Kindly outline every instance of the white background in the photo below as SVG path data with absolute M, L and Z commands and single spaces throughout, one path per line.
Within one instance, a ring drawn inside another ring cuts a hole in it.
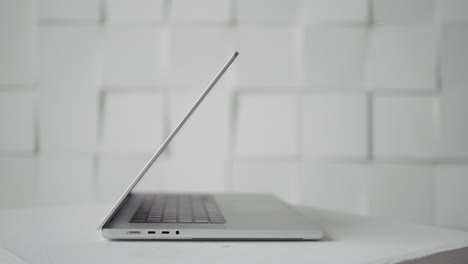
M 139 188 L 168 191 L 211 191 L 272 192 L 287 201 L 348 212 L 373 215 L 420 223 L 468 229 L 468 13 L 468 1 L 464 0 L 203 0 L 0 0 L 0 207 L 22 207 L 110 201 L 120 194 L 232 53 L 240 50 L 238 60 L 155 165 Z

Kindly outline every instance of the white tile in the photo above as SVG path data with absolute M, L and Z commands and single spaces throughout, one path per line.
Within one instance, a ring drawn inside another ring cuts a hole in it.
M 164 15 L 167 1 L 161 0 L 109 0 L 106 2 L 107 6 L 107 17 L 110 22 L 118 22 L 141 21 L 162 22 L 164 18 Z
M 236 154 L 239 156 L 282 156 L 293 157 L 297 155 L 297 107 L 296 109 L 297 100 L 296 96 L 290 95 L 243 95 L 238 98 L 239 102 L 238 108 L 236 130 Z
M 305 162 L 301 165 L 300 176 L 300 202 L 310 206 L 358 214 L 362 214 L 366 213 L 366 198 L 364 181 L 367 170 L 366 165 L 339 163 L 309 163 Z
M 103 157 L 98 160 L 97 169 L 97 196 L 100 201 L 114 201 L 118 199 L 137 176 L 142 169 L 149 160 L 137 158 L 109 157 Z M 164 179 L 163 170 L 161 167 L 161 160 L 158 159 L 135 188 L 135 191 L 149 190 L 154 191 L 160 191 L 164 190 Z
M 425 22 L 431 22 L 434 20 L 435 10 L 435 4 L 436 0 L 373 0 L 374 16 L 374 21 L 386 23 L 387 22 L 418 22 L 416 23 Z
M 43 90 L 40 96 L 39 119 L 39 138 L 40 142 L 39 147 L 41 153 L 72 153 L 91 154 L 96 150 L 97 140 L 98 112 L 98 96 L 96 92 L 73 92 L 62 90 L 63 91 Z
M 90 158 L 76 158 L 52 156 L 41 156 L 39 159 L 39 176 L 38 180 L 39 196 L 39 201 L 41 205 L 59 205 L 83 203 L 87 203 L 91 202 L 95 199 L 95 195 L 93 177 L 93 160 Z
M 38 13 L 39 19 L 66 20 L 86 20 L 97 21 L 99 18 L 99 0 L 82 0 L 78 1 L 68 0 L 38 0 Z
M 35 25 L 34 0 L 17 0 L 15 1 L 0 1 L 0 34 L 1 38 L 0 45 L 0 84 L 14 84 L 29 85 L 36 81 L 35 76 L 35 42 Z
M 467 21 L 468 19 L 468 2 L 465 0 L 438 0 L 438 6 L 437 4 L 439 15 L 442 21 L 447 22 Z
M 432 89 L 436 87 L 435 75 L 436 69 L 435 46 L 435 29 L 429 26 L 378 26 L 373 29 L 371 39 L 365 78 L 365 83 L 368 88 L 377 89 Z
M 306 95 L 303 100 L 303 139 L 304 137 L 303 146 L 304 155 L 306 158 L 313 157 L 342 157 L 363 158 L 367 157 L 367 101 L 365 95 Z
M 0 160 L 0 184 L 0 208 L 29 207 L 36 205 L 36 199 L 37 193 L 36 186 L 37 166 L 35 157 L 1 157 Z
M 228 154 L 229 132 L 229 128 L 231 116 L 231 99 L 230 94 L 224 91 L 216 90 L 223 87 L 216 87 L 197 109 L 169 145 L 170 157 L 199 160 L 197 159 L 226 159 Z M 170 124 L 170 130 L 174 129 L 188 111 L 199 97 L 199 93 L 178 91 L 180 92 L 171 92 L 169 102 Z
M 140 28 L 128 27 L 124 27 L 118 28 L 114 27 L 110 27 L 105 30 L 104 37 L 104 55 L 103 78 L 103 84 L 107 86 L 146 86 L 160 84 L 162 76 L 161 53 L 162 42 L 160 29 L 139 27 Z
M 293 24 L 297 19 L 298 14 L 301 1 L 299 0 L 237 0 L 236 3 L 237 20 L 240 25 L 265 24 L 273 24 L 277 25 L 282 24 Z
M 468 158 L 468 124 L 467 120 L 468 112 L 468 107 L 466 103 L 468 96 L 468 90 L 442 90 L 440 106 L 441 107 L 440 114 L 441 140 L 441 156 L 448 158 Z
M 464 165 L 442 165 L 437 167 L 436 182 L 436 218 L 437 224 L 450 227 L 468 227 L 468 207 L 466 202 L 468 198 L 467 190 L 468 188 L 468 166 Z
M 376 96 L 374 102 L 373 126 L 374 136 L 374 153 L 377 158 L 413 158 L 417 159 L 432 158 L 436 156 L 438 140 L 437 126 L 438 120 L 437 116 L 438 110 L 438 104 L 437 99 L 431 96 L 420 97 L 414 96 Z
M 367 177 L 367 192 L 369 203 L 369 214 L 375 216 L 412 222 L 426 224 L 434 224 L 434 168 L 430 165 L 403 165 L 380 164 L 373 165 Z
M 165 164 L 164 173 L 165 191 L 174 192 L 221 192 L 225 191 L 226 165 L 226 161 L 218 160 L 210 160 L 208 159 L 204 160 L 182 159 L 171 159 Z
M 163 102 L 162 96 L 158 93 L 151 92 L 141 93 L 125 93 L 107 93 L 105 97 L 103 117 L 102 140 L 102 151 L 109 153 L 126 153 L 137 154 L 141 153 L 145 154 L 155 152 L 162 142 L 164 130 L 163 124 L 164 124 Z
M 171 21 L 184 23 L 209 22 L 226 23 L 230 21 L 230 16 L 231 2 L 228 0 L 200 0 L 196 1 L 188 0 L 173 0 L 171 4 L 171 12 L 170 17 Z
M 237 38 L 240 55 L 236 65 L 239 69 L 238 74 L 238 84 L 242 86 L 291 86 L 299 83 L 300 79 L 299 72 L 300 64 L 298 50 L 296 46 L 297 41 L 295 32 L 290 28 L 285 27 L 265 28 L 247 28 L 243 27 L 238 30 Z
M 304 0 L 301 9 L 302 20 L 311 24 L 337 22 L 357 22 L 362 23 L 366 22 L 368 18 L 367 11 L 367 0 Z
M 307 29 L 306 34 L 304 48 L 305 77 L 307 84 L 332 85 L 336 85 L 346 89 L 352 89 L 357 87 L 362 84 L 367 46 L 368 38 L 368 31 L 363 27 L 314 27 Z
M 179 27 L 170 31 L 170 67 L 169 71 L 170 77 L 167 81 L 168 85 L 184 86 L 195 90 L 200 91 L 207 86 L 225 63 L 232 55 L 235 49 L 235 45 L 233 45 L 233 31 L 227 27 L 215 27 L 197 28 Z M 229 79 L 233 72 L 235 67 L 231 67 L 223 77 L 220 83 Z M 221 89 L 217 85 L 215 89 Z M 237 60 L 233 66 L 238 62 Z
M 468 26 L 444 26 L 441 41 L 441 52 L 440 56 L 441 64 L 441 68 L 442 88 L 460 88 L 465 89 L 468 85 Z
M 36 101 L 36 97 L 31 92 L 0 92 L 0 123 L 2 128 L 0 130 L 0 152 L 27 153 L 32 153 L 35 149 L 35 123 Z
M 236 192 L 270 193 L 271 193 L 283 200 L 291 202 L 294 199 L 293 194 L 296 190 L 294 189 L 298 174 L 298 163 L 293 161 L 277 161 L 255 160 L 248 161 L 235 161 L 234 163 L 232 175 L 232 190 Z
M 43 26 L 40 28 L 39 43 L 39 58 L 41 65 L 39 72 L 39 80 L 41 89 L 70 90 L 96 90 L 98 85 L 98 77 L 99 73 L 98 68 L 97 54 L 98 48 L 98 30 L 97 26 L 68 26 L 53 25 L 49 26 Z

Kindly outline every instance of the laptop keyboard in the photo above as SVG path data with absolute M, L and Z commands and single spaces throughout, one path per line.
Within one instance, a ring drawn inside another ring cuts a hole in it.
M 193 223 L 216 224 L 223 224 L 227 222 L 219 209 L 215 200 L 212 196 L 206 195 L 170 195 L 148 195 L 140 204 L 130 221 L 132 223 Z

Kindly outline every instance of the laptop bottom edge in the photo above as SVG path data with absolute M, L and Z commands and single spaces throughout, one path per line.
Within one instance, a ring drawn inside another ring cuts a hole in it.
M 282 241 L 296 241 L 319 240 L 324 236 L 323 230 L 238 230 L 228 230 L 192 229 L 161 229 L 155 228 L 153 229 L 102 229 L 102 236 L 110 240 L 184 240 L 217 241 L 229 240 L 232 241 L 250 241 L 261 240 L 265 241 L 269 240 Z

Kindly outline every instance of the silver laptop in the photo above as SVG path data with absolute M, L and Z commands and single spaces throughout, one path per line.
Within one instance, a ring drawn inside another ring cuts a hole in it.
M 237 57 L 239 53 L 235 52 L 210 84 L 204 91 L 134 180 L 105 217 L 98 228 L 106 239 L 147 240 L 320 240 L 324 234 L 323 230 L 316 224 L 273 195 L 255 194 L 187 194 L 165 193 L 140 193 L 132 191 L 137 184 L 165 149 L 174 137 Z

